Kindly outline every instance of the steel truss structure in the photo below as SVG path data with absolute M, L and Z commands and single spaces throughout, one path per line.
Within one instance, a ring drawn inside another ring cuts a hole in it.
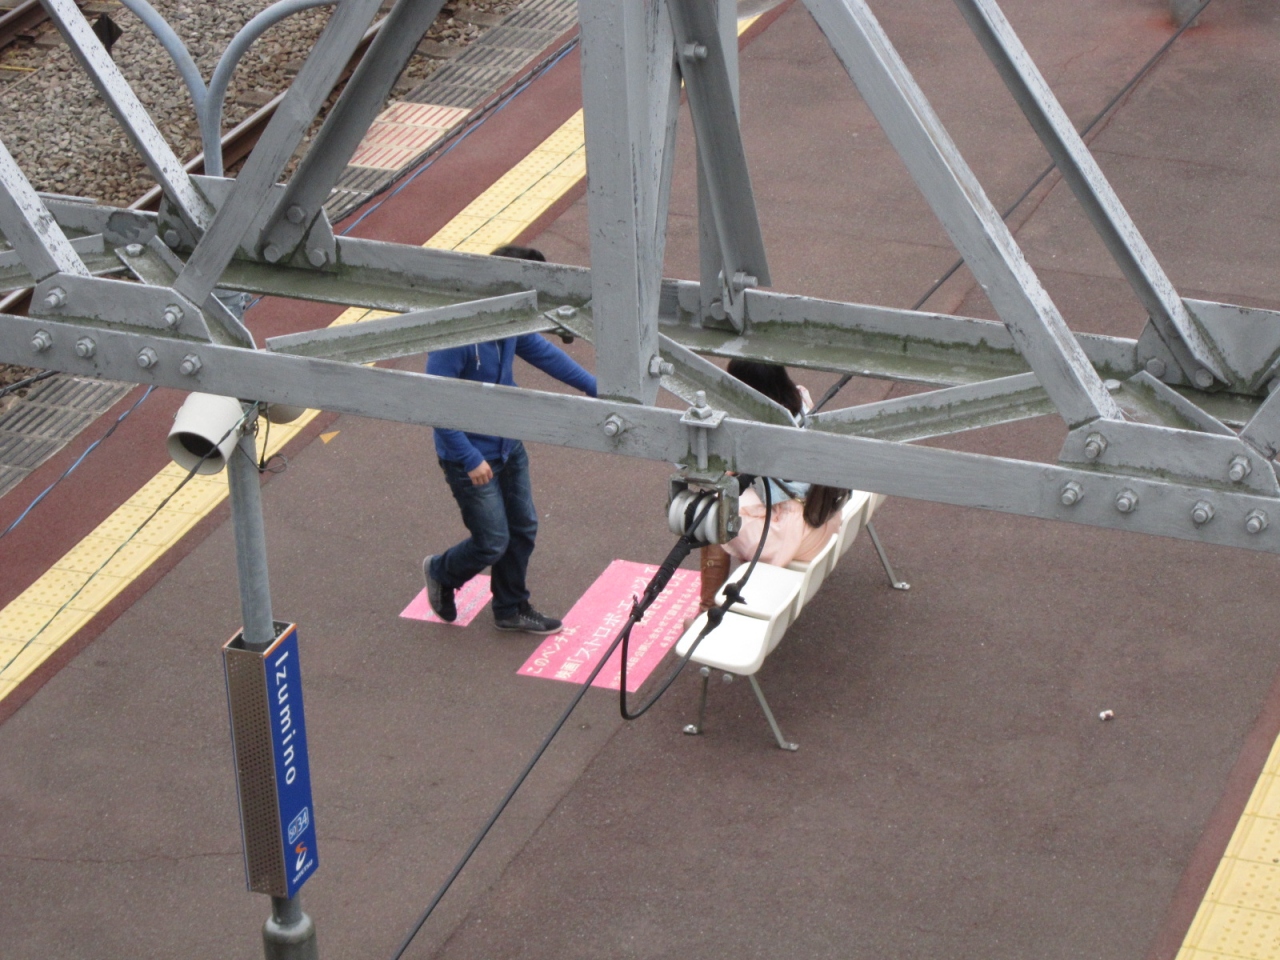
M 1138 341 L 1072 333 L 865 0 L 803 0 L 996 310 L 1003 323 L 773 293 L 738 120 L 734 4 L 709 0 L 579 0 L 592 269 L 457 254 L 335 235 L 321 207 L 443 0 L 398 0 L 290 181 L 277 181 L 380 6 L 380 0 L 342 0 L 240 175 L 232 179 L 188 175 L 71 0 L 43 0 L 67 42 L 165 191 L 161 212 L 148 214 L 39 194 L 0 143 L 0 290 L 35 287 L 30 317 L 0 315 L 0 361 L 425 425 L 437 425 L 683 464 L 700 476 L 733 470 L 864 489 L 893 495 L 1280 553 L 1280 489 L 1273 461 L 1280 443 L 1280 313 L 1180 297 L 994 0 L 954 0 L 1150 316 Z M 564 396 L 364 366 L 366 362 L 537 330 L 584 336 L 595 345 L 601 399 Z M 798 428 L 784 410 L 727 375 L 702 355 L 739 356 L 934 386 L 920 395 L 817 414 Z M 665 281 L 661 274 L 681 90 L 688 94 L 698 155 L 701 268 L 696 281 Z M 215 294 L 220 289 L 394 311 L 392 318 L 261 342 Z M 910 442 L 1056 412 L 1070 429 L 1056 465 L 925 447 Z M 683 413 L 654 405 L 660 385 L 695 404 Z

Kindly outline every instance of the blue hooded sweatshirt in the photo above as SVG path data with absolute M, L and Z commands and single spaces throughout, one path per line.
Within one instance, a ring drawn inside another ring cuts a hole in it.
M 430 352 L 427 359 L 426 374 L 510 386 L 516 386 L 513 376 L 513 361 L 517 355 L 549 375 L 593 397 L 597 395 L 596 378 L 561 349 L 537 334 L 526 334 L 496 341 Z M 487 460 L 492 465 L 501 464 L 517 441 L 494 436 L 440 428 L 434 430 L 437 454 L 442 459 L 460 463 L 469 472 Z

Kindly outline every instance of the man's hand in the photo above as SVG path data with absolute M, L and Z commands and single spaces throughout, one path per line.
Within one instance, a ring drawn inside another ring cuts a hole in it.
M 468 471 L 468 475 L 473 485 L 478 486 L 482 486 L 488 484 L 493 478 L 493 472 L 491 467 L 487 461 L 482 461 L 482 463 L 472 470 Z

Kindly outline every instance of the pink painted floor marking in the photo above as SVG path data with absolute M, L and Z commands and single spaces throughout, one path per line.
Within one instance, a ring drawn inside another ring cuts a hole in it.
M 477 575 L 455 593 L 455 604 L 457 608 L 457 618 L 450 625 L 461 627 L 467 627 L 491 600 L 490 579 L 489 575 Z M 400 614 L 401 618 L 415 619 L 435 623 L 445 623 L 431 610 L 425 587 Z
M 564 630 L 546 638 L 518 671 L 520 675 L 578 683 L 590 672 L 629 616 L 633 598 L 639 596 L 658 567 L 615 559 L 564 617 Z M 682 635 L 684 619 L 696 615 L 700 592 L 700 573 L 679 568 L 641 622 L 632 630 L 628 660 L 627 691 L 637 691 Z M 616 691 L 621 680 L 621 650 L 615 652 L 592 685 Z

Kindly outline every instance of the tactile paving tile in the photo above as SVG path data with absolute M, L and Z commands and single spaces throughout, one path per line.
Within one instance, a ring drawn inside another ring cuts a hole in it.
M 1178 954 L 1179 960 L 1270 960 L 1280 955 L 1280 742 L 1276 742 Z
M 520 9 L 487 31 L 398 102 L 392 104 L 378 117 L 323 205 L 331 221 L 337 222 L 421 161 L 424 156 L 466 122 L 467 115 L 490 98 L 577 21 L 577 0 L 527 0 Z M 386 135 L 385 124 L 402 122 L 440 129 L 437 135 Z M 405 108 L 453 112 L 454 118 L 446 128 L 427 118 L 404 119 Z
M 0 495 L 13 488 L 33 470 L 63 447 L 129 391 L 132 385 L 70 376 L 58 375 L 38 384 L 0 417 Z

